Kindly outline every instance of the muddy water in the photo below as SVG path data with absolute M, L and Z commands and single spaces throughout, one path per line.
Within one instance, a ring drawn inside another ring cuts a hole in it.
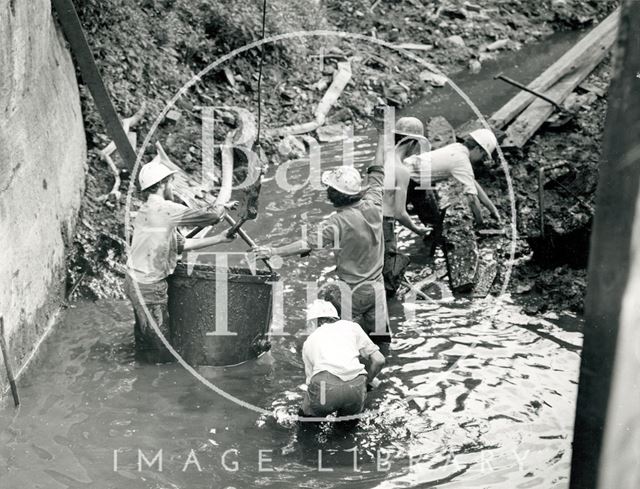
M 529 318 L 509 298 L 431 302 L 393 301 L 390 306 L 395 338 L 382 379 L 382 386 L 370 395 L 365 416 L 352 432 L 330 427 L 297 426 L 286 417 L 297 410 L 304 381 L 301 353 L 305 283 L 331 274 L 332 260 L 328 254 L 316 253 L 303 259 L 288 259 L 280 269 L 286 295 L 284 317 L 276 320 L 287 336 L 274 337 L 272 351 L 255 361 L 231 368 L 199 368 L 200 373 L 223 391 L 274 415 L 266 415 L 242 407 L 211 391 L 178 365 L 148 366 L 134 360 L 131 307 L 125 302 L 78 303 L 65 312 L 56 332 L 46 342 L 37 362 L 19 382 L 23 405 L 17 412 L 7 405 L 0 412 L 0 488 L 21 488 L 243 488 L 247 487 L 372 488 L 429 487 L 458 488 L 567 488 L 573 414 L 582 337 L 580 320 L 572 316 Z M 331 212 L 321 191 L 279 189 L 272 174 L 264 185 L 260 223 L 245 227 L 258 242 L 286 240 L 300 236 L 299 219 L 317 220 Z M 369 159 L 373 150 L 369 134 L 356 139 L 354 157 L 358 165 Z M 339 163 L 340 146 L 323 147 L 323 169 Z M 289 182 L 300 183 L 307 177 L 307 165 L 302 161 L 289 170 Z M 421 253 L 420 245 L 406 238 L 403 245 L 411 254 Z M 141 453 L 150 461 L 161 451 L 162 466 L 147 467 Z M 236 241 L 230 249 L 241 251 L 244 246 Z

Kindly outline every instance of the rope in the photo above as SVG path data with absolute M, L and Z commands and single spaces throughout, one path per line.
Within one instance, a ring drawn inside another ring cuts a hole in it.
M 257 86 L 258 93 L 257 112 L 258 110 L 257 131 L 257 137 L 256 141 L 258 146 L 260 143 L 261 121 L 261 86 L 263 69 L 265 48 L 263 43 L 261 46 L 261 53 L 259 65 L 258 80 L 258 88 Z M 263 0 L 262 19 L 262 25 L 261 40 L 264 40 L 265 36 L 266 14 L 267 0 Z

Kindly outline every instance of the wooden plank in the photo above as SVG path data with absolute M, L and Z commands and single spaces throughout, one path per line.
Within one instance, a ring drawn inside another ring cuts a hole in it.
M 610 50 L 616 36 L 619 18 L 619 8 L 618 8 L 544 72 L 527 86 L 534 90 L 544 92 L 568 74 L 578 69 L 583 63 L 584 59 L 591 59 L 595 53 Z M 502 129 L 506 126 L 536 99 L 534 95 L 521 91 L 490 118 L 489 123 L 494 129 Z
M 129 140 L 103 81 L 90 48 L 72 0 L 53 0 L 52 4 L 58 19 L 72 51 L 83 81 L 87 86 L 93 98 L 107 131 L 114 142 L 123 161 L 128 169 L 132 169 L 136 161 L 136 153 Z
M 504 139 L 500 145 L 504 148 L 522 148 L 551 115 L 555 109 L 553 105 L 541 99 L 536 99 L 508 128 Z M 602 61 L 609 51 L 603 50 L 590 52 L 588 57 L 583 58 L 584 64 L 577 70 L 567 75 L 543 94 L 561 104 L 587 77 Z

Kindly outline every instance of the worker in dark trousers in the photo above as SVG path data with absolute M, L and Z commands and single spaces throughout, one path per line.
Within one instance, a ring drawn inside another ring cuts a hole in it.
M 350 166 L 343 166 L 331 171 L 327 171 L 322 174 L 322 183 L 327 187 L 327 198 L 338 211 L 319 224 L 318 228 L 308 232 L 306 237 L 287 245 L 278 247 L 262 246 L 254 249 L 257 258 L 269 258 L 275 255 L 284 256 L 300 255 L 312 250 L 324 248 L 333 248 L 336 261 L 336 274 L 350 292 L 343 317 L 358 322 L 376 343 L 387 343 L 391 341 L 384 284 L 382 276 L 384 253 L 384 243 L 382 225 L 382 204 L 384 169 L 382 162 L 376 159 L 368 168 L 368 186 L 363 185 L 362 178 L 358 170 Z
M 376 378 L 386 361 L 378 348 L 356 323 L 339 319 L 338 311 L 330 302 L 318 299 L 308 306 L 306 319 L 313 330 L 303 345 L 302 354 L 305 369 L 307 388 L 301 409 L 303 416 L 322 417 L 334 413 L 340 416 L 356 415 L 363 412 L 367 391 L 377 383 Z M 361 358 L 365 360 L 365 364 L 359 362 Z
M 225 206 L 219 205 L 214 207 L 194 210 L 173 201 L 173 171 L 163 164 L 161 156 L 157 156 L 153 161 L 143 166 L 139 174 L 139 183 L 146 200 L 137 213 L 134 222 L 133 236 L 128 258 L 125 290 L 133 305 L 135 317 L 135 339 L 136 349 L 143 354 L 146 360 L 154 362 L 167 362 L 173 359 L 151 326 L 151 319 L 155 322 L 166 339 L 171 341 L 168 310 L 168 288 L 167 277 L 174 272 L 179 256 L 184 251 L 193 250 L 231 241 L 224 232 L 212 237 L 192 239 L 185 239 L 177 230 L 177 226 L 207 226 L 219 222 L 226 212 Z M 145 305 L 150 314 L 148 317 L 143 305 Z

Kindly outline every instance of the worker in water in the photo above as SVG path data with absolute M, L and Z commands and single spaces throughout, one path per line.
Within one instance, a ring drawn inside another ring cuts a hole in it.
M 307 319 L 310 329 L 314 329 L 303 344 L 302 355 L 305 369 L 307 388 L 301 409 L 303 416 L 324 417 L 332 413 L 342 416 L 355 415 L 363 411 L 367 390 L 376 384 L 376 377 L 386 362 L 378 347 L 363 331 L 359 325 L 353 322 L 339 319 L 338 311 L 331 302 L 317 299 L 307 308 Z M 361 357 L 365 362 L 366 366 L 359 361 Z
M 382 203 L 384 168 L 382 162 L 377 159 L 368 168 L 368 186 L 363 185 L 362 178 L 358 170 L 350 166 L 342 166 L 334 170 L 323 172 L 321 182 L 326 186 L 327 197 L 337 211 L 319 224 L 316 230 L 306 233 L 306 237 L 287 245 L 278 247 L 264 246 L 253 248 L 257 258 L 269 258 L 275 255 L 286 257 L 306 253 L 311 250 L 326 248 L 333 248 L 336 260 L 336 274 L 350 292 L 347 301 L 351 311 L 345 311 L 345 318 L 357 321 L 376 343 L 389 343 L 391 339 L 389 329 L 386 299 L 382 274 L 384 254 L 384 243 L 382 227 Z
M 414 117 L 402 117 L 396 122 L 394 130 L 394 151 L 388 154 L 394 159 L 389 163 L 394 166 L 392 172 L 387 171 L 385 175 L 385 189 L 383 197 L 383 230 L 385 246 L 384 264 L 383 273 L 386 291 L 388 296 L 393 296 L 400 285 L 400 281 L 409 262 L 408 256 L 398 253 L 395 232 L 395 224 L 396 220 L 405 227 L 419 236 L 423 236 L 428 232 L 426 227 L 416 225 L 407 211 L 407 193 L 410 181 L 410 173 L 403 163 L 405 158 L 430 150 L 430 145 L 424 134 L 424 128 L 422 122 Z M 376 158 L 381 162 L 385 156 L 383 134 L 380 130 Z
M 172 274 L 176 267 L 179 255 L 184 251 L 193 250 L 231 241 L 224 232 L 211 237 L 192 239 L 185 239 L 177 230 L 177 226 L 207 226 L 219 222 L 226 212 L 225 206 L 219 205 L 209 208 L 194 210 L 173 201 L 173 171 L 162 163 L 162 157 L 158 156 L 149 163 L 143 166 L 139 173 L 140 188 L 146 200 L 137 213 L 133 225 L 133 235 L 127 263 L 127 273 L 125 285 L 126 292 L 133 305 L 135 317 L 135 339 L 136 349 L 145 355 L 146 359 L 156 362 L 171 361 L 171 356 L 151 326 L 151 321 L 144 309 L 144 305 L 166 339 L 170 341 L 168 306 L 168 288 L 167 277 Z
M 492 217 L 500 224 L 501 220 L 499 212 L 475 178 L 473 165 L 481 162 L 487 157 L 491 158 L 497 146 L 497 140 L 493 132 L 487 129 L 480 129 L 470 133 L 463 143 L 454 143 L 435 150 L 407 157 L 403 162 L 407 168 L 413 181 L 419 184 L 418 188 L 433 188 L 433 184 L 446 179 L 452 178 L 461 184 L 472 212 L 476 225 L 482 225 L 484 221 L 480 204 L 484 205 L 490 212 Z

